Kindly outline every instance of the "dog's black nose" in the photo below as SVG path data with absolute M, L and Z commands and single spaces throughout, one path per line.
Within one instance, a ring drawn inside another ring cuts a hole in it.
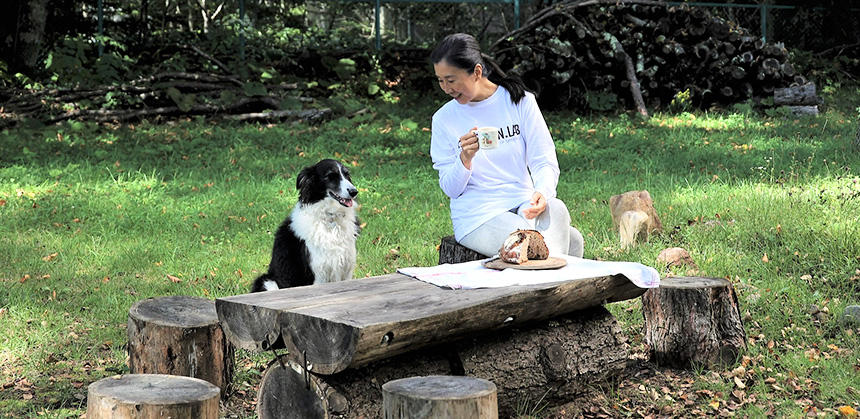
M 354 198 L 358 194 L 358 190 L 355 188 L 348 188 L 348 192 L 350 196 L 350 197 Z

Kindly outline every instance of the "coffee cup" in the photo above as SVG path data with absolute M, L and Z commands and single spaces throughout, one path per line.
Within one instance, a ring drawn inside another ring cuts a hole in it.
M 480 149 L 492 149 L 497 148 L 499 143 L 498 132 L 498 128 L 494 127 L 480 127 L 474 131 L 478 139 Z

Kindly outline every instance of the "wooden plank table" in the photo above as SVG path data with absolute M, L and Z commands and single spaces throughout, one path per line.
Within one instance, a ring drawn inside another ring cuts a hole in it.
M 441 288 L 398 273 L 362 279 L 227 297 L 216 299 L 216 310 L 225 335 L 237 347 L 257 351 L 286 348 L 290 358 L 317 374 L 332 374 L 429 345 L 538 320 L 543 320 L 604 303 L 635 298 L 646 292 L 621 275 L 615 275 L 537 285 L 461 290 Z

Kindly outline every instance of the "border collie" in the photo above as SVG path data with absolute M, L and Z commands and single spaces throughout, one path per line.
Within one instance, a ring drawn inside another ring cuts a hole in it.
M 252 285 L 251 292 L 266 291 L 284 288 L 347 280 L 352 278 L 356 260 L 356 239 L 360 231 L 354 200 L 359 192 L 352 183 L 348 169 L 336 160 L 325 159 L 312 166 L 306 167 L 298 174 L 296 185 L 299 192 L 299 199 L 291 213 L 280 226 L 276 233 L 268 272 L 258 277 Z

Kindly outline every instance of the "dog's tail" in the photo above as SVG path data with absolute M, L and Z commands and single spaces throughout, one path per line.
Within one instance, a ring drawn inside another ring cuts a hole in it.
M 640 234 L 644 234 L 647 238 L 647 225 L 648 215 L 642 211 L 626 211 L 621 216 L 619 222 L 619 232 L 622 249 L 632 245 Z
M 257 278 L 253 283 L 251 287 L 251 293 L 257 292 L 266 291 L 279 288 L 278 287 L 275 281 L 271 279 L 269 273 L 265 273 Z

